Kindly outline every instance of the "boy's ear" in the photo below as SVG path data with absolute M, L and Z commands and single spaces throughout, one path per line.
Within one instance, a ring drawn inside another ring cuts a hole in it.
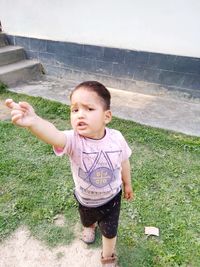
M 105 123 L 107 124 L 111 121 L 112 117 L 112 113 L 111 110 L 106 110 L 105 113 Z

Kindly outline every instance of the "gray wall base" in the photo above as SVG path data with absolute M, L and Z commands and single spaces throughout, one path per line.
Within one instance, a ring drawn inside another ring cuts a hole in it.
M 193 96 L 200 97 L 200 58 L 196 58 L 162 54 L 131 50 L 97 46 L 47 40 L 7 35 L 9 42 L 14 45 L 23 46 L 26 51 L 28 57 L 32 59 L 38 59 L 43 65 L 47 74 L 62 78 L 74 80 L 78 82 L 85 80 L 97 80 L 103 83 L 107 86 L 125 90 L 135 90 L 146 86 L 144 90 L 160 89 L 164 88 L 168 90 L 184 92 Z

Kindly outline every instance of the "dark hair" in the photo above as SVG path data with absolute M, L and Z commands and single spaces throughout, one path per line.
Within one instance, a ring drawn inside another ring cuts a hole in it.
M 109 110 L 110 108 L 110 101 L 111 97 L 110 93 L 106 87 L 102 84 L 96 81 L 85 81 L 76 86 L 73 90 L 70 95 L 70 100 L 74 92 L 81 88 L 83 88 L 90 91 L 97 93 L 97 94 L 101 99 L 103 102 L 105 110 Z

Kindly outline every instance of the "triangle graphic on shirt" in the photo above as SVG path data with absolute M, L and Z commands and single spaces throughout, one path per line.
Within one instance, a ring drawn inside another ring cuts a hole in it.
M 83 164 L 85 168 L 85 171 L 88 172 L 92 169 L 95 164 L 96 166 L 97 159 L 98 161 L 99 152 L 90 152 L 92 153 L 83 152 L 82 156 L 83 158 Z
M 114 170 L 114 169 L 118 168 L 117 162 L 118 163 L 122 161 L 120 159 L 122 151 L 120 150 L 118 151 L 105 151 L 105 153 L 108 163 L 109 161 L 110 168 Z M 116 166 L 112 164 L 114 164 L 115 162 Z

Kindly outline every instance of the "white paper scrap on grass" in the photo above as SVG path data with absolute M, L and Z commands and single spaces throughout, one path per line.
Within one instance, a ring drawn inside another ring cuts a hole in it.
M 150 235 L 159 236 L 159 229 L 155 227 L 145 227 L 145 233 L 146 235 Z

